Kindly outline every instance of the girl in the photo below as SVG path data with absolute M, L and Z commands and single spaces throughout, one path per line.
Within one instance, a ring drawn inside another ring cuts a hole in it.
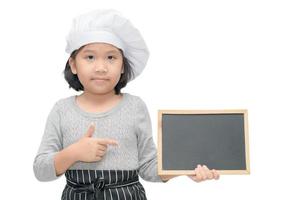
M 63 98 L 56 102 L 48 116 L 43 137 L 37 154 L 34 161 L 34 174 L 39 181 L 51 181 L 57 179 L 65 174 L 67 183 L 62 194 L 62 200 L 79 199 L 146 199 L 145 191 L 138 179 L 139 175 L 145 180 L 153 182 L 165 182 L 175 176 L 158 176 L 157 171 L 157 151 L 153 140 L 151 123 L 149 113 L 146 105 L 140 97 L 125 93 L 121 93 L 121 89 L 130 81 L 140 74 L 145 67 L 149 54 L 148 50 L 144 41 L 138 30 L 126 19 L 119 13 L 113 10 L 96 10 L 75 18 L 70 32 L 67 37 L 66 52 L 70 54 L 64 72 L 64 76 L 70 87 L 78 91 L 83 91 L 81 95 Z M 195 175 L 188 176 L 197 182 L 209 179 L 218 179 L 220 174 L 215 170 L 210 170 L 205 166 L 198 166 L 195 170 Z

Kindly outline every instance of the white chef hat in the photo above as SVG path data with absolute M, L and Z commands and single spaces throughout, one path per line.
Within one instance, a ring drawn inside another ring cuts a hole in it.
M 128 59 L 134 73 L 134 75 L 131 80 L 132 80 L 142 72 L 147 62 L 149 55 L 149 51 L 139 31 L 132 24 L 129 20 L 123 17 L 121 13 L 115 10 L 111 9 L 102 9 L 100 10 L 96 10 L 80 15 L 73 19 L 72 27 L 69 33 L 66 37 L 67 44 L 65 50 L 69 55 L 75 50 L 86 44 L 97 42 L 109 43 L 115 46 L 123 51 L 125 57 Z

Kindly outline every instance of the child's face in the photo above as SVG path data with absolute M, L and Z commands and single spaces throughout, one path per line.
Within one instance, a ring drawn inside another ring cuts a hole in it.
M 102 94 L 107 93 L 113 91 L 120 78 L 121 74 L 124 70 L 123 65 L 123 58 L 122 54 L 119 49 L 114 46 L 110 44 L 104 43 L 92 43 L 83 47 L 76 55 L 75 59 L 71 58 L 69 59 L 69 63 L 73 74 L 77 74 L 79 80 L 83 86 L 85 91 L 97 94 Z

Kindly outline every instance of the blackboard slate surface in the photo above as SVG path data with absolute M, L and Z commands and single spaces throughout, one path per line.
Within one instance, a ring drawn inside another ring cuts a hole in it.
M 173 174 L 180 174 L 189 173 L 189 171 L 195 169 L 198 164 L 206 165 L 211 169 L 216 169 L 222 172 L 220 174 L 248 174 L 249 172 L 248 148 L 247 123 L 247 110 L 229 110 L 199 111 L 182 111 L 164 110 L 159 112 L 159 145 L 161 156 L 159 153 L 159 174 L 172 174 L 167 172 L 174 172 Z

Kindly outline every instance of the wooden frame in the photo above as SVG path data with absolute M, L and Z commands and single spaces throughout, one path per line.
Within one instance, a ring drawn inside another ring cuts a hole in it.
M 247 174 L 250 174 L 250 167 L 249 150 L 249 146 L 248 125 L 248 111 L 246 110 L 239 110 L 233 109 L 231 110 L 158 110 L 158 174 L 161 175 L 190 175 L 194 174 L 194 170 L 163 170 L 162 159 L 162 115 L 165 114 L 243 114 L 244 116 L 244 130 L 245 146 L 246 166 L 246 170 L 218 170 L 219 173 L 225 175 Z

